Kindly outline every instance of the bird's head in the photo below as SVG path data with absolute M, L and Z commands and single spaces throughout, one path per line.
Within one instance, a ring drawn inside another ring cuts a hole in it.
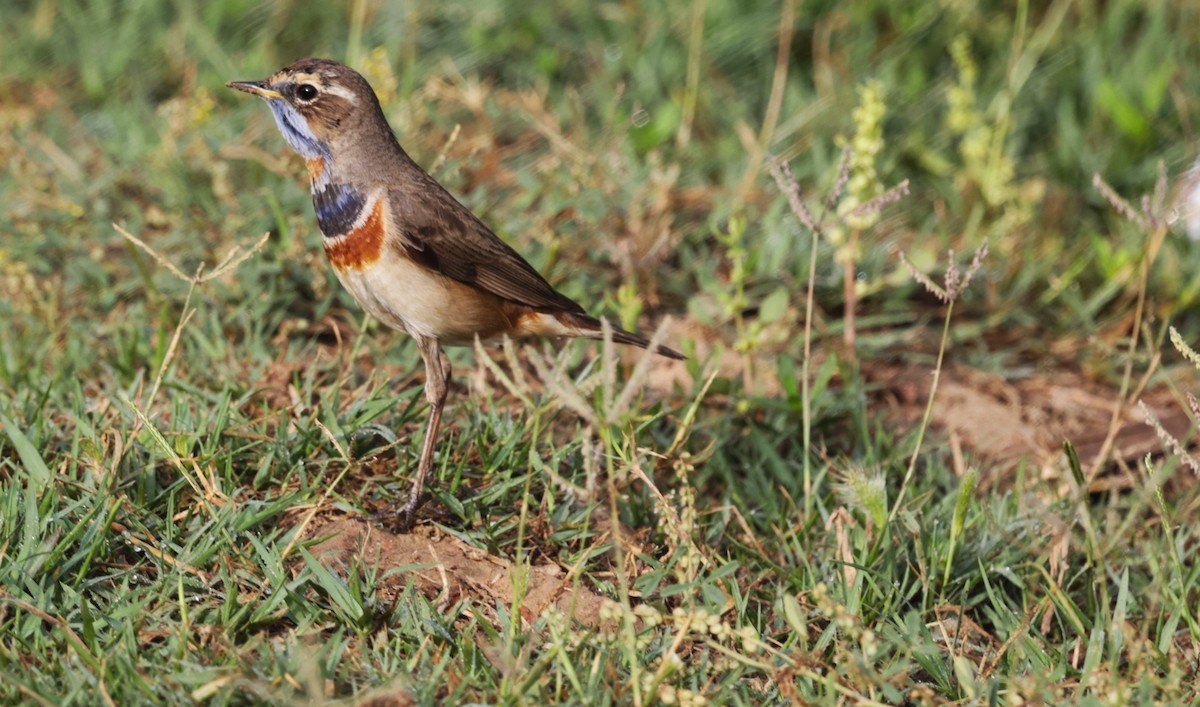
M 262 97 L 270 106 L 280 130 L 289 145 L 307 160 L 329 159 L 342 137 L 357 129 L 358 124 L 364 120 L 383 120 L 377 97 L 369 84 L 357 71 L 335 61 L 311 58 L 298 61 L 259 81 L 231 81 L 228 87 Z

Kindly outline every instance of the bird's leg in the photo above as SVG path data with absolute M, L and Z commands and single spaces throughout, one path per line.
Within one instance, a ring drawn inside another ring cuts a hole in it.
M 399 510 L 396 515 L 401 519 L 401 529 L 406 531 L 411 528 L 415 521 L 415 513 L 424 500 L 424 487 L 434 474 L 433 459 L 451 372 L 449 360 L 441 349 L 436 339 L 420 336 L 417 341 L 425 364 L 426 372 L 425 392 L 427 400 L 431 407 L 416 475 L 411 488 L 409 500 Z

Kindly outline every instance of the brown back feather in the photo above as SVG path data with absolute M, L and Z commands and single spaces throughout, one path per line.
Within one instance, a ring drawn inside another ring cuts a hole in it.
M 528 263 L 417 165 L 409 160 L 405 186 L 392 186 L 389 191 L 391 226 L 399 237 L 397 241 L 406 256 L 450 278 L 479 288 L 505 299 L 525 305 L 538 311 L 583 313 L 584 309 L 577 303 L 557 291 Z

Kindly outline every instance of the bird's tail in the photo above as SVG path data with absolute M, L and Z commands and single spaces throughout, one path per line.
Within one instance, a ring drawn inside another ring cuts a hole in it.
M 603 329 L 601 321 L 597 318 L 583 313 L 556 313 L 556 317 L 561 323 L 574 329 L 577 336 L 598 340 L 603 339 Z M 613 342 L 635 346 L 645 349 L 650 347 L 650 341 L 643 336 L 623 329 L 610 322 Z M 653 349 L 654 353 L 676 360 L 686 360 L 686 356 L 671 348 L 657 344 Z

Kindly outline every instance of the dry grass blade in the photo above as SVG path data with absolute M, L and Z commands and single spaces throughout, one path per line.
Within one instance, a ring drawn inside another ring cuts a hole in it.
M 476 364 L 481 365 L 497 379 L 509 393 L 519 399 L 525 407 L 530 408 L 534 407 L 530 392 L 530 388 L 523 378 L 520 365 L 516 358 L 515 348 L 511 339 L 505 339 L 503 343 L 503 350 L 506 355 L 509 368 L 513 373 L 513 377 L 504 371 L 495 360 L 489 351 L 485 348 L 477 337 L 474 346 Z
M 840 201 L 850 177 L 854 155 L 853 149 L 847 145 L 842 149 L 842 157 L 837 178 L 827 197 L 825 204 L 826 213 L 832 213 L 836 211 L 837 206 Z
M 559 403 L 579 416 L 589 425 L 599 428 L 601 421 L 597 418 L 595 408 L 584 398 L 580 387 L 570 380 L 560 365 L 555 365 L 538 352 L 531 349 L 528 352 L 528 359 L 545 385 L 547 390 Z
M 614 418 L 620 417 L 630 410 L 634 399 L 643 388 L 657 362 L 658 356 L 654 351 L 664 340 L 669 327 L 669 319 L 664 318 L 651 336 L 649 345 L 641 351 L 638 360 L 626 381 L 620 393 L 612 404 L 612 411 L 609 415 Z
M 705 398 L 710 388 L 717 377 L 719 372 L 716 365 L 712 364 L 703 384 L 688 408 L 678 426 L 677 432 L 668 450 L 663 455 L 668 458 L 674 457 L 680 451 L 690 435 L 701 403 Z
M 160 265 L 165 268 L 183 282 L 194 283 L 195 279 L 186 275 L 169 260 L 160 254 L 146 243 L 126 230 L 115 222 L 112 227 L 127 240 L 142 250 Z
M 232 248 L 207 276 L 202 274 L 204 266 L 199 267 L 195 276 L 187 276 L 167 258 L 142 240 L 130 233 L 120 225 L 113 223 L 113 228 L 124 238 L 149 255 L 153 260 L 166 269 L 182 281 L 192 284 L 197 284 L 209 281 L 236 269 L 250 258 L 264 248 L 270 237 L 270 233 L 264 233 L 255 244 L 244 252 L 239 245 Z
M 1139 400 L 1138 405 L 1146 424 L 1153 428 L 1165 448 L 1175 455 L 1198 476 L 1200 476 L 1200 461 L 1193 457 L 1181 443 L 1163 427 L 1157 416 L 1148 408 L 1144 402 Z
M 1146 217 L 1119 195 L 1103 178 L 1100 174 L 1096 173 L 1093 177 L 1093 185 L 1102 195 L 1115 211 L 1147 230 L 1151 230 L 1151 224 Z
M 266 232 L 248 249 L 243 251 L 240 246 L 234 246 L 212 271 L 206 275 L 196 274 L 200 282 L 206 282 L 220 277 L 228 272 L 235 271 L 244 263 L 264 248 L 270 239 L 270 233 Z
M 461 124 L 456 123 L 451 133 L 427 171 L 431 174 L 436 175 L 447 158 L 450 150 L 459 137 L 461 130 Z
M 944 303 L 952 301 L 949 295 L 945 290 L 917 268 L 909 261 L 903 251 L 897 251 L 897 256 L 901 264 L 909 273 L 911 277 L 925 288 L 930 293 Z
M 787 162 L 772 156 L 768 162 L 768 168 L 780 189 L 785 195 L 793 213 L 804 227 L 814 233 L 819 233 L 819 227 L 801 196 L 801 191 L 799 183 Z M 848 176 L 849 162 L 847 159 L 844 164 L 844 174 Z
M 851 210 L 846 216 L 857 218 L 877 213 L 889 204 L 897 202 L 909 194 L 909 180 L 905 179 L 892 188 Z
M 975 276 L 981 268 L 986 257 L 989 251 L 988 239 L 984 239 L 978 247 L 972 260 L 962 280 L 960 291 L 967 289 Z
M 315 424 L 334 447 L 343 461 L 343 467 L 337 476 L 326 487 L 318 501 L 314 503 L 294 531 L 291 539 L 280 553 L 281 561 L 289 556 L 297 544 L 304 536 L 305 531 L 316 515 L 325 505 L 338 487 L 341 481 L 352 468 L 356 468 L 356 464 L 351 460 L 346 449 L 329 429 L 318 420 L 313 420 Z

